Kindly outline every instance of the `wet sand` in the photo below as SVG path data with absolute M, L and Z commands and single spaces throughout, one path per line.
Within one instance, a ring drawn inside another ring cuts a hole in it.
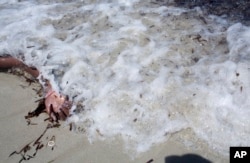
M 229 162 L 228 156 L 222 156 L 216 153 L 194 135 L 191 130 L 187 129 L 184 131 L 172 135 L 168 141 L 164 143 L 156 145 L 149 151 L 141 154 L 132 160 L 133 154 L 128 155 L 125 151 L 121 140 L 118 138 L 112 140 L 96 141 L 90 144 L 84 134 L 69 131 L 69 126 L 62 123 L 62 125 L 58 128 L 49 129 L 42 138 L 40 142 L 45 146 L 39 150 L 34 158 L 30 158 L 27 162 L 60 163 L 65 162 L 104 163 L 109 163 L 113 162 L 126 163 L 133 162 L 140 163 L 144 163 L 148 162 L 153 163 L 170 163 L 187 161 L 210 162 L 225 163 Z M 38 87 L 33 84 L 29 85 L 25 80 L 26 79 L 13 75 L 4 73 L 0 73 L 0 119 L 1 123 L 0 142 L 0 154 L 1 162 L 10 163 L 19 162 L 22 157 L 15 154 L 10 157 L 9 156 L 14 150 L 19 151 L 28 143 L 37 139 L 44 131 L 48 123 L 49 122 L 43 120 L 48 117 L 45 113 L 30 120 L 36 125 L 28 125 L 24 117 L 29 111 L 33 111 L 38 104 L 34 102 L 40 98 L 33 89 Z M 32 147 L 26 154 L 32 155 L 35 150 L 35 146 L 32 146 L 33 141 L 30 146 Z M 55 146 L 48 146 L 48 142 L 55 136 Z M 184 140 L 188 146 L 183 145 Z

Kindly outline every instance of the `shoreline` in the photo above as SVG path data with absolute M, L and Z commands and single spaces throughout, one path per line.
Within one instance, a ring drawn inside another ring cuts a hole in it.
M 116 139 L 100 141 L 94 141 L 91 145 L 84 134 L 69 131 L 69 126 L 63 126 L 64 122 L 59 128 L 53 128 L 47 131 L 41 140 L 44 145 L 42 149 L 38 151 L 36 156 L 28 161 L 29 162 L 78 162 L 82 162 L 82 161 L 91 163 L 104 162 L 108 162 L 133 163 L 137 162 L 164 163 L 178 160 L 197 159 L 200 161 L 223 162 L 229 162 L 228 158 L 224 156 L 220 156 L 207 147 L 203 142 L 198 139 L 193 137 L 193 133 L 187 130 L 176 133 L 171 136 L 168 141 L 154 146 L 149 151 L 140 154 L 132 161 L 130 156 L 126 154 L 124 145 L 122 144 L 122 140 Z M 15 155 L 8 157 L 10 153 L 16 150 L 20 150 L 24 145 L 37 138 L 44 130 L 49 122 L 43 120 L 49 115 L 45 114 L 42 114 L 30 120 L 38 125 L 28 125 L 24 117 L 29 111 L 33 111 L 38 104 L 34 102 L 40 98 L 34 90 L 34 84 L 29 85 L 25 80 L 15 75 L 4 73 L 0 73 L 0 86 L 1 118 L 1 157 L 4 162 L 18 162 L 20 159 L 20 155 Z M 55 135 L 55 145 L 53 149 L 47 145 L 48 140 Z M 190 147 L 186 147 L 181 141 L 182 138 L 188 141 L 192 144 Z M 185 154 L 192 154 L 193 158 Z M 12 93 L 14 89 L 16 93 Z

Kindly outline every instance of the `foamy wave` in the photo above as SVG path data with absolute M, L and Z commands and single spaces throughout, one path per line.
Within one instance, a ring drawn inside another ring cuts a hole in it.
M 2 3 L 2 10 L 0 10 L 0 41 L 0 54 L 9 54 L 22 60 L 29 65 L 36 66 L 44 77 L 50 80 L 55 89 L 69 95 L 75 104 L 73 115 L 68 121 L 74 122 L 83 129 L 91 141 L 100 138 L 105 139 L 117 136 L 123 137 L 127 148 L 140 152 L 146 151 L 154 144 L 166 141 L 171 134 L 187 128 L 193 129 L 195 133 L 212 147 L 225 154 L 231 145 L 250 145 L 250 141 L 246 138 L 250 133 L 250 123 L 248 119 L 250 102 L 250 77 L 249 38 L 250 28 L 239 24 L 231 25 L 227 21 L 215 16 L 204 15 L 199 8 L 189 10 L 152 4 L 146 1 L 103 1 L 96 3 L 89 1 L 67 2 L 26 1 L 22 2 L 8 2 Z

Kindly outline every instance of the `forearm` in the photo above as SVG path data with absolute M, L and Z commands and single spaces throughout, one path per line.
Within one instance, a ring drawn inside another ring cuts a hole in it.
M 14 67 L 19 68 L 27 72 L 33 76 L 33 77 L 37 78 L 39 76 L 39 72 L 36 68 L 30 67 L 29 67 L 26 65 L 21 61 L 15 58 L 8 56 L 4 57 L 0 57 L 0 69 L 3 68 L 1 69 L 6 69 Z

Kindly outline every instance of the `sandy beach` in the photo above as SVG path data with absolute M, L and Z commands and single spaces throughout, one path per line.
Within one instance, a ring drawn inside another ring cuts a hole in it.
M 193 131 L 187 130 L 173 134 L 167 142 L 156 145 L 147 152 L 141 154 L 135 158 L 131 159 L 133 156 L 127 154 L 124 149 L 122 142 L 119 138 L 95 142 L 94 141 L 91 145 L 84 134 L 69 131 L 69 126 L 65 125 L 62 122 L 60 127 L 49 129 L 41 139 L 40 141 L 44 146 L 38 150 L 35 156 L 29 160 L 23 160 L 22 162 L 60 163 L 64 162 L 105 163 L 115 162 L 124 163 L 132 162 L 141 163 L 151 162 L 156 163 L 162 163 L 167 162 L 172 163 L 180 161 L 217 162 L 225 163 L 229 161 L 227 156 L 221 156 L 208 147 L 191 132 Z M 29 111 L 33 111 L 38 104 L 34 102 L 40 98 L 33 89 L 36 88 L 33 84 L 29 85 L 25 80 L 26 79 L 13 75 L 4 73 L 0 73 L 0 113 L 1 119 L 0 151 L 1 162 L 10 163 L 19 162 L 23 156 L 15 154 L 10 157 L 8 156 L 14 151 L 19 151 L 28 143 L 32 142 L 30 145 L 31 149 L 27 151 L 26 155 L 33 155 L 36 146 L 32 146 L 32 144 L 43 132 L 49 122 L 43 120 L 48 116 L 45 113 L 36 118 L 32 118 L 31 121 L 33 125 L 27 125 L 26 119 L 24 117 Z M 53 138 L 55 145 L 49 146 L 48 143 Z M 188 147 L 181 143 L 185 140 L 189 145 Z

